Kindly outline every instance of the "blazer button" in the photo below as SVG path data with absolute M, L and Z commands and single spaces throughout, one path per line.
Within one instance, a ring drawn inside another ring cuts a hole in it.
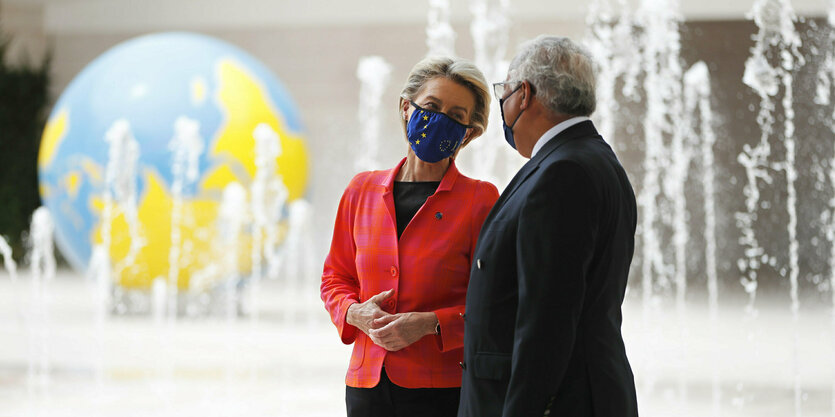
M 466 314 L 464 313 L 459 313 L 459 316 L 463 319 L 461 320 L 466 320 Z
M 464 370 L 466 370 L 466 364 L 463 362 L 459 362 L 459 366 Z
M 479 271 L 482 267 L 480 258 L 479 260 L 478 258 L 476 264 L 477 265 L 477 269 L 479 269 Z
M 397 268 L 394 266 L 392 266 L 390 270 L 391 274 L 393 277 L 397 276 Z

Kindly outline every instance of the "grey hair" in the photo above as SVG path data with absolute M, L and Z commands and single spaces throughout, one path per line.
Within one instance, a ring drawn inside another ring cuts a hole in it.
M 511 79 L 520 81 L 527 80 L 533 87 L 535 97 L 553 113 L 572 116 L 590 116 L 596 108 L 595 86 L 596 84 L 593 60 L 587 51 L 566 37 L 540 35 L 536 39 L 525 42 L 520 47 L 520 51 L 511 62 L 509 72 Z
M 475 104 L 473 112 L 470 116 L 470 125 L 475 127 L 475 131 L 471 138 L 473 139 L 481 135 L 486 130 L 489 114 L 491 97 L 485 76 L 473 63 L 462 59 L 446 57 L 435 57 L 424 58 L 413 67 L 401 92 L 401 105 L 403 99 L 412 100 L 418 96 L 426 82 L 434 78 L 443 77 L 460 84 L 472 92 L 475 99 Z

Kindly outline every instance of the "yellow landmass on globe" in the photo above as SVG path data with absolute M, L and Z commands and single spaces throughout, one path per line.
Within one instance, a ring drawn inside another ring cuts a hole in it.
M 102 167 L 98 165 L 95 161 L 88 157 L 84 157 L 81 162 L 81 168 L 93 182 L 100 183 L 103 179 L 103 171 Z
M 77 197 L 79 189 L 82 183 L 83 178 L 80 172 L 72 170 L 65 175 L 62 181 L 62 183 L 66 188 L 68 194 L 73 200 Z
M 213 190 L 220 191 L 232 182 L 244 183 L 241 180 L 240 175 L 235 173 L 227 163 L 216 167 L 208 172 L 202 179 L 202 189 L 207 190 Z
M 207 87 L 205 79 L 202 77 L 195 77 L 191 82 L 191 100 L 193 105 L 202 105 L 205 101 L 207 91 L 208 87 Z
M 220 129 L 220 133 L 211 150 L 211 155 L 222 158 L 228 157 L 228 162 L 241 164 L 250 178 L 239 178 L 234 171 L 223 165 L 214 168 L 207 173 L 201 185 L 205 189 L 221 189 L 230 182 L 229 174 L 234 175 L 236 180 L 246 185 L 251 181 L 256 171 L 253 134 L 255 127 L 261 123 L 267 123 L 280 137 L 282 153 L 277 159 L 278 172 L 288 190 L 290 202 L 302 196 L 307 183 L 308 169 L 308 157 L 306 147 L 302 137 L 297 133 L 290 131 L 282 119 L 281 114 L 269 98 L 267 89 L 263 86 L 241 66 L 231 59 L 224 59 L 219 62 L 219 87 L 216 98 L 226 119 Z M 219 169 L 227 172 L 216 173 Z
M 42 137 L 38 160 L 39 167 L 43 169 L 51 164 L 62 141 L 65 137 L 68 129 L 69 121 L 69 115 L 67 109 L 62 109 L 47 121 Z

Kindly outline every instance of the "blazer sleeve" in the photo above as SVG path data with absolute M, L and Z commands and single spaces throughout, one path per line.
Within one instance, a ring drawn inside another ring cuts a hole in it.
M 463 347 L 465 323 L 463 317 L 465 308 L 463 304 L 439 309 L 434 311 L 438 319 L 441 331 L 437 339 L 440 350 L 445 352 Z M 493 184 L 480 180 L 476 185 L 471 202 L 471 212 L 470 239 L 469 258 L 471 263 L 480 230 L 488 214 L 499 197 L 497 189 Z
M 358 206 L 357 202 L 362 188 L 362 174 L 358 174 L 351 182 L 344 192 L 339 204 L 333 232 L 331 247 L 325 261 L 320 288 L 320 295 L 331 318 L 339 333 L 343 343 L 352 344 L 356 338 L 358 329 L 346 322 L 346 314 L 350 305 L 360 301 L 360 287 L 355 263 L 356 247 L 353 237 L 354 223 Z
M 518 302 L 510 376 L 503 416 L 524 416 L 541 415 L 563 379 L 577 339 L 577 327 L 582 308 L 586 284 L 585 279 L 593 254 L 598 225 L 597 221 L 599 205 L 595 198 L 592 183 L 583 168 L 575 162 L 561 161 L 544 168 L 521 207 L 516 245 L 518 284 Z

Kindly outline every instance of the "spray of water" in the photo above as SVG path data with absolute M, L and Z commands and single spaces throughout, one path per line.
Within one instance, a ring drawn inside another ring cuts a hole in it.
M 360 155 L 355 161 L 356 170 L 364 171 L 376 169 L 380 169 L 378 158 L 378 152 L 380 140 L 380 111 L 383 94 L 389 82 L 392 69 L 391 65 L 380 56 L 368 56 L 360 59 L 356 74 L 361 84 L 359 97 L 358 118 L 360 125 Z
M 218 229 L 223 248 L 223 260 L 224 308 L 227 321 L 232 322 L 237 315 L 237 289 L 241 276 L 241 271 L 239 263 L 240 253 L 240 239 L 246 220 L 242 213 L 246 213 L 247 208 L 245 188 L 239 183 L 234 182 L 227 185 L 224 189 L 221 204 L 218 215 Z
M 288 192 L 281 177 L 277 172 L 277 159 L 282 153 L 279 135 L 269 125 L 262 123 L 254 128 L 253 136 L 255 140 L 256 170 L 254 178 L 250 188 L 253 222 L 252 233 L 253 238 L 252 255 L 252 272 L 250 284 L 250 300 L 251 312 L 253 320 L 257 320 L 257 297 L 261 280 L 263 276 L 263 268 L 262 261 L 266 257 L 268 269 L 271 273 L 276 272 L 280 262 L 280 257 L 277 251 L 279 242 L 278 227 L 287 198 Z
M 617 86 L 619 79 L 625 84 L 621 92 L 627 98 L 637 100 L 637 81 L 640 70 L 640 61 L 633 58 L 640 55 L 633 31 L 633 20 L 626 0 L 595 0 L 590 5 L 586 20 L 588 31 L 584 42 L 595 61 L 598 72 L 597 81 L 598 107 L 595 113 L 596 125 L 603 136 L 611 143 L 616 142 L 615 127 L 619 108 Z
M 171 187 L 172 199 L 171 226 L 171 244 L 169 254 L 168 288 L 166 292 L 168 297 L 168 315 L 172 320 L 178 315 L 178 288 L 180 265 L 183 249 L 189 247 L 183 243 L 182 231 L 183 221 L 186 214 L 184 205 L 185 199 L 185 189 L 196 182 L 199 177 L 199 158 L 204 149 L 204 143 L 200 133 L 200 125 L 198 121 L 182 116 L 175 121 L 174 129 L 175 133 L 169 143 L 169 149 L 172 153 L 172 183 Z
M 829 0 L 828 33 L 826 37 L 829 46 L 824 52 L 824 57 L 818 72 L 816 90 L 815 103 L 823 107 L 824 111 L 833 104 L 832 95 L 832 89 L 835 84 L 835 0 Z M 831 326 L 833 337 L 833 357 L 835 357 L 835 150 L 829 162 L 829 169 L 828 174 L 832 195 L 829 201 L 826 222 L 826 237 L 830 245 L 829 264 L 830 275 L 829 279 L 832 305 Z M 831 116 L 824 119 L 831 132 L 835 135 L 835 106 L 833 106 Z M 835 417 L 835 383 L 832 385 L 832 412 Z M 835 375 L 835 368 L 832 373 Z
M 718 362 L 720 358 L 718 331 L 718 315 L 719 311 L 718 294 L 718 279 L 716 253 L 716 220 L 714 146 L 717 137 L 713 128 L 714 119 L 710 99 L 711 95 L 710 74 L 706 64 L 701 61 L 693 65 L 684 75 L 685 114 L 698 118 L 698 126 L 695 119 L 691 121 L 689 135 L 694 141 L 700 138 L 699 147 L 702 168 L 701 183 L 703 187 L 703 204 L 705 220 L 704 226 L 705 248 L 705 274 L 707 279 L 708 305 L 710 324 L 710 335 L 714 362 Z M 712 416 L 717 417 L 721 415 L 721 380 L 718 367 L 712 367 Z
M 113 276 L 118 279 L 124 269 L 133 265 L 140 250 L 146 244 L 140 232 L 140 223 L 138 218 L 137 165 L 140 154 L 139 144 L 131 132 L 129 123 L 123 119 L 115 122 L 108 131 L 105 138 L 109 146 L 109 154 L 106 172 L 106 187 L 116 211 L 122 213 L 128 226 L 130 242 L 129 250 L 125 257 L 114 266 Z
M 103 209 L 101 219 L 101 242 L 93 247 L 88 273 L 94 285 L 97 322 L 102 323 L 111 303 L 112 287 L 114 277 L 118 278 L 123 270 L 133 264 L 139 251 L 144 244 L 140 231 L 137 207 L 137 183 L 136 169 L 140 152 L 138 144 L 131 131 L 129 122 L 123 118 L 115 121 L 107 131 L 104 138 L 108 145 L 108 158 L 105 175 L 105 184 L 103 192 Z M 122 213 L 127 224 L 130 237 L 130 246 L 127 255 L 114 267 L 111 262 L 110 253 L 112 238 L 112 224 L 118 213 Z
M 683 191 L 689 157 L 686 153 L 684 141 L 683 121 L 682 80 L 683 72 L 681 64 L 679 26 L 681 21 L 678 2 L 674 0 L 643 0 L 635 16 L 639 39 L 646 106 L 644 120 L 644 139 L 645 143 L 643 187 L 638 196 L 639 209 L 642 213 L 641 226 L 642 249 L 641 253 L 642 285 L 644 300 L 644 324 L 648 325 L 655 306 L 654 293 L 655 287 L 668 288 L 670 281 L 670 271 L 674 274 L 676 293 L 676 312 L 683 330 L 684 299 L 686 292 L 686 270 L 683 249 L 687 239 Z M 662 232 L 672 218 L 675 263 L 671 268 L 665 262 L 661 246 Z M 678 393 L 682 402 L 686 397 L 685 375 L 680 371 Z M 672 216 L 658 209 L 659 205 L 665 198 L 673 202 Z M 653 389 L 654 381 L 649 377 L 649 390 Z M 669 160 L 671 153 L 676 160 Z
M 5 270 L 9 274 L 10 278 L 13 283 L 17 281 L 17 265 L 12 256 L 12 249 L 4 238 L 0 235 L 0 255 L 2 256 Z
M 30 322 L 28 326 L 30 341 L 28 372 L 30 391 L 36 387 L 45 387 L 49 379 L 51 359 L 50 350 L 50 309 L 51 295 L 49 289 L 50 283 L 54 280 L 56 267 L 53 242 L 54 224 L 50 213 L 46 207 L 39 207 L 33 214 L 29 236 L 31 248 L 30 254 L 31 284 Z
M 505 58 L 509 44 L 510 14 L 510 0 L 500 0 L 496 2 L 485 0 L 470 0 L 469 9 L 472 15 L 470 26 L 470 32 L 473 39 L 474 63 L 481 69 L 488 81 L 502 81 L 507 75 L 508 63 Z M 492 129 L 485 132 L 478 140 L 468 147 L 462 162 L 475 177 L 489 181 L 502 188 L 513 175 L 507 170 L 512 168 L 512 164 L 502 163 L 502 155 L 508 151 L 500 129 Z M 499 104 L 495 99 L 492 103 L 488 124 L 494 126 L 502 126 Z
M 118 277 L 122 270 L 133 263 L 144 242 L 140 232 L 137 207 L 136 171 L 139 154 L 139 146 L 131 131 L 129 122 L 123 118 L 114 122 L 106 132 L 104 139 L 108 146 L 108 161 L 106 167 L 104 188 L 102 193 L 103 207 L 101 218 L 101 241 L 93 246 L 86 276 L 92 288 L 92 302 L 94 306 L 94 338 L 97 351 L 93 365 L 97 389 L 101 393 L 104 381 L 104 331 L 105 321 L 112 303 L 113 283 L 114 275 Z M 110 254 L 112 238 L 112 222 L 120 211 L 127 222 L 131 242 L 128 253 L 115 270 L 112 264 Z
M 791 309 L 794 325 L 793 355 L 795 415 L 801 416 L 802 393 L 798 359 L 798 332 L 799 310 L 798 286 L 799 264 L 797 230 L 797 193 L 795 185 L 797 174 L 795 163 L 796 149 L 793 101 L 793 73 L 806 62 L 799 52 L 801 40 L 795 28 L 796 16 L 788 0 L 758 0 L 748 16 L 758 26 L 758 32 L 754 37 L 755 44 L 746 65 L 743 82 L 754 90 L 760 97 L 760 110 L 757 119 L 762 131 L 759 144 L 753 148 L 747 145 L 739 156 L 739 161 L 747 171 L 748 183 L 745 188 L 747 213 L 738 213 L 737 220 L 743 234 L 741 241 L 746 248 L 745 258 L 740 260 L 739 265 L 744 275 L 742 281 L 750 296 L 749 309 L 753 308 L 756 286 L 756 273 L 762 263 L 776 264 L 759 245 L 753 230 L 759 198 L 758 179 L 771 185 L 771 179 L 767 172 L 768 168 L 785 172 L 787 198 L 786 202 L 789 219 L 787 226 L 789 245 L 789 262 L 788 269 L 790 289 Z M 781 86 L 783 91 L 781 105 L 784 111 L 782 139 L 786 155 L 784 161 L 769 163 L 770 153 L 769 137 L 774 134 L 775 108 L 774 97 L 780 92 Z M 769 60 L 769 52 L 774 53 L 775 60 Z M 783 268 L 781 275 L 786 276 Z
M 428 51 L 427 56 L 439 55 L 442 56 L 455 56 L 455 44 L 456 34 L 450 23 L 450 0 L 429 0 L 428 18 L 428 22 L 426 30 Z

